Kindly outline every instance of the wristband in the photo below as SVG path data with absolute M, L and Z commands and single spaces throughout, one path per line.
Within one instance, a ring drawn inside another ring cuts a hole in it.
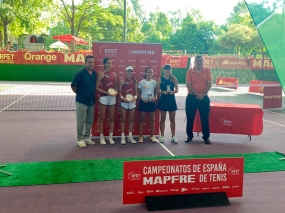
M 121 100 L 122 99 L 125 97 L 121 96 Z

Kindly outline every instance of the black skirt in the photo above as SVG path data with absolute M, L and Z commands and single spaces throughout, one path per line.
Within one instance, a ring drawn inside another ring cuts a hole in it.
M 173 95 L 161 95 L 158 101 L 157 108 L 162 111 L 167 111 L 172 112 L 170 111 L 175 111 L 177 110 L 177 106 L 175 96 Z
M 156 109 L 155 102 L 148 102 L 146 103 L 141 100 L 140 99 L 139 106 L 139 111 L 148 112 L 152 112 L 156 111 Z

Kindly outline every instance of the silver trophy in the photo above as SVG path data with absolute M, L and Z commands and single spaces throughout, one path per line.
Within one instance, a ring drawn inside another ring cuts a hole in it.
M 148 101 L 152 100 L 153 98 L 152 99 L 152 94 L 148 94 Z
M 165 92 L 170 93 L 171 91 L 171 85 L 166 85 L 167 89 L 167 91 Z

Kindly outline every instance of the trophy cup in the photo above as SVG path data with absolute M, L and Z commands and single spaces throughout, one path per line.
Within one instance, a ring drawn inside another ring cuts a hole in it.
M 170 93 L 171 91 L 171 85 L 166 85 L 167 89 L 167 91 L 165 92 Z
M 125 99 L 126 97 L 126 100 L 130 102 L 131 101 L 135 98 L 134 97 L 132 94 L 126 94 Z
M 108 91 L 111 95 L 114 95 L 116 92 L 117 91 L 113 88 L 109 88 Z
M 152 100 L 153 98 L 152 99 L 152 94 L 148 94 L 148 101 Z

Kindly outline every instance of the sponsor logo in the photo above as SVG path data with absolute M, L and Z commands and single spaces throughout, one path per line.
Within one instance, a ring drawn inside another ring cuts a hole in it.
M 141 174 L 137 174 L 134 172 L 129 172 L 128 175 L 128 179 L 131 180 L 140 180 L 141 176 Z
M 188 191 L 188 189 L 186 188 L 181 188 L 181 192 Z
M 180 190 L 178 189 L 170 189 L 170 192 L 178 192 Z
M 282 96 L 280 95 L 271 95 L 267 96 L 264 96 L 265 99 L 281 99 Z
M 203 188 L 201 189 L 203 190 L 209 190 L 209 187 L 205 187 Z
M 220 85 L 235 85 L 236 83 L 237 82 L 232 83 L 234 82 L 228 82 L 222 80 L 222 79 L 217 83 Z
M 213 187 L 211 188 L 215 190 L 220 189 L 220 187 Z
M 145 192 L 142 191 L 138 191 L 138 194 L 143 194 Z
M 228 189 L 230 187 L 228 186 L 223 186 L 222 188 L 224 189 Z
M 145 63 L 145 60 L 140 60 L 141 63 Z
M 118 49 L 110 48 L 110 46 L 108 45 L 103 45 L 99 48 L 99 52 L 101 56 L 108 57 L 117 57 L 118 51 Z
M 125 65 L 119 65 L 119 67 L 125 67 Z
M 120 63 L 124 63 L 124 60 L 120 59 L 119 61 Z
M 157 193 L 164 193 L 168 192 L 168 190 L 156 190 Z
M 264 59 L 264 63 L 262 63 L 263 59 L 253 59 L 253 67 L 257 67 L 261 68 L 263 64 L 264 67 L 273 68 L 274 68 L 274 67 L 270 59 Z
M 126 195 L 131 195 L 136 193 L 134 191 L 130 191 L 126 193 L 128 194 Z
M 156 61 L 150 61 L 148 62 L 154 63 L 158 62 Z
M 127 60 L 130 62 L 134 62 L 135 64 L 136 60 Z
M 225 126 L 232 126 L 232 121 L 230 120 L 228 120 L 224 118 L 223 117 L 220 121 L 221 124 Z
M 228 174 L 231 175 L 239 175 L 240 171 L 239 169 L 234 169 L 236 168 L 232 167 L 230 169 L 229 167 Z
M 197 190 L 197 191 L 201 188 L 191 188 L 191 190 Z
M 151 190 L 148 190 L 145 192 L 149 193 L 153 193 L 155 191 Z
M 179 65 L 181 60 L 173 59 L 169 59 L 166 61 L 170 64 L 175 65 Z
M 154 55 L 155 53 L 155 51 L 153 50 L 129 50 L 129 54 L 140 55 Z
M 239 188 L 239 186 L 232 186 L 232 188 Z

